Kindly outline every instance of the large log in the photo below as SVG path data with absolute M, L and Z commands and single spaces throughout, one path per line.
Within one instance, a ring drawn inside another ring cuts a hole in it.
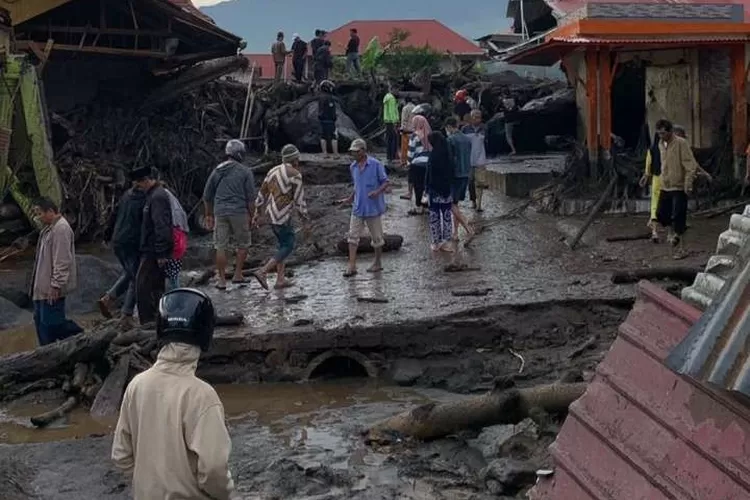
M 641 280 L 654 280 L 669 279 L 679 281 L 692 282 L 698 273 L 702 272 L 702 268 L 680 267 L 659 267 L 655 268 L 647 268 L 613 272 L 611 280 L 613 284 L 619 284 L 636 283 Z
M 16 383 L 30 382 L 63 374 L 70 372 L 77 363 L 87 363 L 101 359 L 110 343 L 118 333 L 117 321 L 112 321 L 104 324 L 91 332 L 80 334 L 58 342 L 37 348 L 33 350 L 0 357 L 0 400 L 3 395 L 7 386 Z
M 440 404 L 432 403 L 420 406 L 410 411 L 393 416 L 375 425 L 366 432 L 366 439 L 371 442 L 389 441 L 392 436 L 402 436 L 425 440 L 441 438 L 466 429 L 479 429 L 489 426 L 503 424 L 515 424 L 533 415 L 535 411 L 541 410 L 549 414 L 557 414 L 566 412 L 569 405 L 583 394 L 588 384 L 582 383 L 566 384 L 556 383 L 547 385 L 521 389 L 511 388 L 507 389 L 497 388 L 484 395 L 450 403 Z

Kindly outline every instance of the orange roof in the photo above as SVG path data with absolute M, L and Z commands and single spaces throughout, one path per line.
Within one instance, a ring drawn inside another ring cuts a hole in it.
M 690 4 L 740 4 L 744 6 L 746 20 L 750 19 L 750 3 L 746 0 L 654 0 L 606 0 L 606 3 L 652 4 L 673 4 L 677 3 Z M 560 15 L 567 15 L 585 6 L 588 2 L 585 0 L 544 0 L 548 5 Z
M 360 20 L 354 20 L 328 33 L 327 38 L 332 44 L 332 54 L 337 55 L 343 55 L 350 36 L 349 31 L 353 28 L 357 28 L 361 43 L 361 50 L 363 50 L 372 38 L 377 37 L 382 46 L 389 40 L 393 30 L 400 30 L 407 31 L 410 35 L 401 45 L 412 47 L 421 47 L 428 46 L 437 51 L 459 55 L 485 55 L 484 51 L 471 41 L 452 30 L 437 20 L 376 20 L 372 21 Z

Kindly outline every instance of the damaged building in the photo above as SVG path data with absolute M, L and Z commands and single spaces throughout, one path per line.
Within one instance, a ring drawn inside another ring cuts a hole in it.
M 577 137 L 587 147 L 592 176 L 598 177 L 602 166 L 612 159 L 613 135 L 623 138 L 626 147 L 635 147 L 648 141 L 657 120 L 666 118 L 685 127 L 692 146 L 699 150 L 732 149 L 734 160 L 733 176 L 744 175 L 744 151 L 747 145 L 747 104 L 746 87 L 748 60 L 746 47 L 750 36 L 750 24 L 746 23 L 744 5 L 727 3 L 699 3 L 677 4 L 661 2 L 629 3 L 586 3 L 541 0 L 529 2 L 510 1 L 507 14 L 514 19 L 514 30 L 527 34 L 526 40 L 505 52 L 505 59 L 508 63 L 546 66 L 561 62 L 571 86 L 575 87 L 578 112 Z
M 28 219 L 30 199 L 40 194 L 49 196 L 58 202 L 83 198 L 78 188 L 101 183 L 104 188 L 91 194 L 101 206 L 113 195 L 109 188 L 123 179 L 134 158 L 146 158 L 147 154 L 133 150 L 137 141 L 118 137 L 115 143 L 94 137 L 88 113 L 110 114 L 115 121 L 119 116 L 136 118 L 139 112 L 178 98 L 187 91 L 246 64 L 245 59 L 236 55 L 245 46 L 240 38 L 219 28 L 187 0 L 0 0 L 0 10 L 4 15 L 2 47 L 4 85 L 0 87 L 0 201 L 12 198 Z M 4 233 L 13 233 L 26 223 L 6 205 L 0 212 L 0 239 L 8 243 Z M 87 136 L 93 137 L 85 148 L 68 143 Z M 64 176 L 60 164 L 62 156 L 68 164 Z M 84 177 L 81 185 L 69 181 L 71 177 Z M 88 213 L 81 201 L 80 213 Z M 88 224 L 102 224 L 101 220 L 91 220 Z

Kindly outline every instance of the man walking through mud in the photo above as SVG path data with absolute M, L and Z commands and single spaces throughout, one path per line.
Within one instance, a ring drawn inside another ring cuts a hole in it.
M 39 345 L 43 346 L 69 337 L 83 331 L 76 323 L 66 318 L 65 304 L 66 296 L 77 287 L 77 271 L 74 242 L 74 234 L 68 222 L 61 214 L 58 206 L 50 198 L 41 198 L 33 206 L 34 213 L 43 226 L 38 239 L 36 250 L 31 293 L 34 309 L 34 321 Z
M 152 322 L 156 319 L 157 304 L 165 290 L 166 266 L 173 253 L 174 243 L 171 204 L 166 190 L 158 181 L 155 174 L 149 168 L 141 170 L 135 181 L 138 188 L 146 193 L 141 230 L 141 238 L 140 247 L 141 259 L 136 278 L 136 290 L 138 314 L 141 325 Z
M 190 289 L 177 289 L 166 294 L 160 301 L 156 332 L 157 342 L 161 347 L 155 365 L 135 376 L 125 391 L 113 440 L 111 458 L 117 467 L 132 477 L 132 499 L 137 500 L 239 500 L 228 464 L 231 448 L 231 441 L 225 422 L 224 408 L 215 390 L 194 375 L 200 356 L 210 348 L 215 326 L 215 311 L 210 299 L 201 291 Z
M 307 208 L 304 197 L 304 191 L 299 159 L 301 154 L 296 146 L 290 144 L 283 147 L 281 151 L 282 163 L 270 170 L 266 176 L 260 189 L 255 203 L 256 210 L 253 222 L 253 228 L 257 226 L 261 213 L 265 211 L 278 242 L 278 251 L 255 276 L 263 287 L 268 291 L 267 274 L 276 269 L 275 289 L 282 289 L 292 287 L 293 283 L 285 278 L 285 262 L 294 250 L 295 242 L 295 230 L 292 223 L 292 217 L 295 209 L 307 223 L 308 217 Z
M 230 238 L 234 238 L 236 245 L 236 263 L 232 283 L 240 285 L 245 283 L 242 273 L 248 250 L 251 244 L 251 236 L 250 227 L 254 212 L 255 190 L 253 173 L 251 169 L 241 163 L 246 151 L 245 144 L 235 139 L 227 142 L 225 149 L 226 159 L 210 175 L 205 187 L 203 197 L 207 226 L 214 231 L 214 244 L 216 252 L 217 283 L 216 287 L 220 290 L 226 290 L 226 282 L 227 252 L 229 248 Z
M 352 209 L 348 239 L 349 253 L 349 262 L 347 270 L 343 277 L 352 277 L 357 274 L 356 259 L 360 238 L 365 226 L 369 231 L 375 255 L 374 263 L 367 271 L 373 273 L 382 271 L 382 249 L 384 245 L 384 235 L 382 223 L 382 217 L 386 209 L 385 198 L 384 194 L 390 185 L 383 163 L 368 155 L 365 139 L 354 139 L 349 150 L 354 160 L 350 167 L 354 188 L 352 195 L 341 202 L 346 203 L 352 203 Z
M 465 244 L 469 244 L 475 235 L 475 232 L 461 211 L 459 203 L 465 200 L 471 168 L 472 143 L 470 138 L 458 129 L 458 120 L 454 117 L 449 117 L 445 123 L 445 129 L 453 160 L 454 175 L 451 190 L 453 221 L 453 238 L 456 246 L 458 242 L 459 226 L 463 226 L 468 235 Z
M 687 256 L 684 243 L 684 234 L 687 228 L 688 197 L 693 192 L 693 185 L 699 168 L 688 142 L 683 138 L 675 134 L 673 125 L 670 121 L 662 119 L 656 123 L 656 130 L 659 137 L 659 151 L 661 159 L 661 183 L 657 216 L 657 221 L 660 226 L 669 228 L 667 240 L 675 248 L 673 256 L 676 260 Z

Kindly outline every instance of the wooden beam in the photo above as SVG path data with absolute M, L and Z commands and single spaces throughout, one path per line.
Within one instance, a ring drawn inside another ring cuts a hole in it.
M 63 33 L 85 33 L 101 35 L 115 35 L 138 36 L 155 36 L 168 37 L 173 35 L 167 30 L 153 30 L 125 28 L 105 28 L 85 26 L 54 26 L 30 25 L 28 26 L 23 26 L 20 31 Z
M 59 44 L 55 44 L 53 50 L 109 55 L 152 58 L 161 59 L 165 59 L 169 56 L 166 52 L 155 51 L 125 49 L 102 47 L 85 46 L 80 48 L 74 45 Z M 33 45 L 39 45 L 39 42 L 29 41 L 19 41 L 15 44 L 18 50 L 32 50 Z
M 607 159 L 611 149 L 612 140 L 611 135 L 612 130 L 611 101 L 612 71 L 611 53 L 609 47 L 602 47 L 599 52 L 599 86 L 600 92 L 599 115 L 599 144 L 605 157 Z
M 587 112 L 586 137 L 591 177 L 595 179 L 598 178 L 598 115 L 598 56 L 596 47 L 590 47 L 586 49 L 585 59 L 586 69 L 586 76 Z
M 733 107 L 732 120 L 732 134 L 733 148 L 735 159 L 735 178 L 742 179 L 744 176 L 742 161 L 745 151 L 746 146 L 748 145 L 747 106 L 748 102 L 746 93 L 747 83 L 747 75 L 745 63 L 746 55 L 746 46 L 743 44 L 739 44 L 732 47 L 730 51 L 731 68 L 732 76 L 732 103 Z

